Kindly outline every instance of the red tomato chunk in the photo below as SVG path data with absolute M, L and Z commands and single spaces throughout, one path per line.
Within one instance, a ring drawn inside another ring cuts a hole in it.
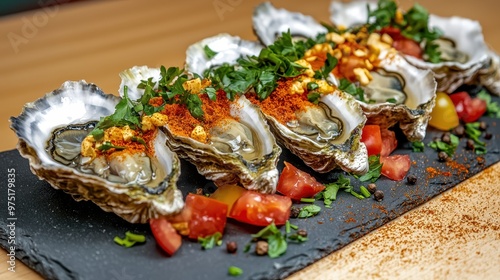
M 277 191 L 290 198 L 294 200 L 299 200 L 302 198 L 308 198 L 312 197 L 321 191 L 325 189 L 325 186 L 317 181 L 316 179 L 309 174 L 303 171 L 298 169 L 291 164 L 285 161 L 285 167 L 282 172 L 279 179 L 277 187 Z
M 290 198 L 288 197 L 275 194 L 264 194 L 253 191 L 246 191 L 234 204 L 230 213 L 230 217 L 242 222 L 259 226 L 267 226 L 273 222 L 277 225 L 284 225 L 289 218 L 292 202 Z

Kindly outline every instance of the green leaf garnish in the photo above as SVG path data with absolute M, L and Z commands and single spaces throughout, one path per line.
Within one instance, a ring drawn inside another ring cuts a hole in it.
M 341 90 L 346 92 L 352 95 L 357 99 L 361 101 L 365 102 L 364 94 L 364 90 L 362 88 L 358 87 L 353 83 L 352 83 L 348 80 L 344 78 L 343 78 L 339 80 L 339 84 L 338 88 Z
M 428 146 L 437 151 L 444 151 L 447 155 L 451 157 L 455 152 L 456 148 L 457 148 L 459 143 L 459 139 L 456 135 L 452 134 L 450 134 L 450 144 L 440 141 L 442 140 L 433 141 L 428 144 Z
M 105 151 L 115 148 L 113 149 L 119 150 L 123 150 L 126 148 L 121 146 L 116 146 L 111 143 L 112 142 L 107 141 L 105 142 L 103 142 L 97 149 L 101 151 Z
M 213 234 L 205 237 L 198 237 L 198 242 L 201 244 L 202 248 L 206 250 L 214 248 L 216 246 L 221 246 L 222 242 L 222 234 L 219 232 L 217 232 Z
M 369 171 L 365 174 L 357 178 L 362 182 L 371 181 L 372 183 L 378 180 L 378 179 L 381 175 L 382 162 L 381 164 L 380 161 L 380 156 L 378 155 L 372 155 L 368 157 L 369 163 Z
M 491 95 L 484 89 L 477 93 L 477 98 L 479 98 L 485 101 L 487 105 L 487 109 L 486 114 L 487 116 L 496 118 L 500 118 L 500 107 L 498 103 L 496 102 L 492 102 L 491 99 Z
M 472 123 L 466 123 L 465 126 L 465 132 L 466 136 L 474 141 L 474 149 L 475 153 L 479 155 L 488 153 L 487 152 L 486 145 L 486 143 L 480 140 L 479 139 L 482 133 L 479 129 L 480 124 L 479 122 L 476 122 Z
M 243 274 L 243 270 L 241 268 L 234 266 L 230 266 L 228 269 L 228 274 L 231 276 L 238 276 L 242 274 Z
M 411 142 L 412 147 L 412 151 L 415 152 L 424 152 L 425 146 L 425 144 L 423 142 L 419 141 L 413 141 L 415 142 Z
M 272 258 L 278 257 L 286 252 L 287 248 L 287 244 L 285 236 L 283 236 L 280 230 L 276 226 L 274 222 L 264 228 L 257 233 L 252 235 L 253 239 L 262 239 L 267 240 L 268 244 L 268 256 Z
M 306 218 L 314 216 L 318 214 L 321 210 L 321 209 L 319 206 L 315 205 L 309 205 L 301 208 L 299 213 L 298 218 Z
M 208 45 L 205 45 L 203 49 L 205 54 L 209 60 L 210 59 L 213 58 L 216 54 L 217 56 L 217 52 L 213 51 Z
M 113 240 L 116 244 L 123 246 L 128 248 L 133 246 L 137 243 L 144 243 L 146 240 L 145 235 L 135 234 L 129 231 L 128 230 L 125 234 L 125 238 L 120 238 L 119 236 L 115 236 Z

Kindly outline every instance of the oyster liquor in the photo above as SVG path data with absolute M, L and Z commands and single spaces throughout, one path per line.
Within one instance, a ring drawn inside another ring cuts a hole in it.
M 7 206 L 8 216 L 7 220 L 8 238 L 8 242 L 9 246 L 7 256 L 9 257 L 7 261 L 8 265 L 8 270 L 15 273 L 16 256 L 15 258 L 16 244 L 16 222 L 17 218 L 15 216 L 15 184 L 16 170 L 13 168 L 9 168 L 7 171 L 8 175 L 7 176 L 8 187 L 7 190 Z

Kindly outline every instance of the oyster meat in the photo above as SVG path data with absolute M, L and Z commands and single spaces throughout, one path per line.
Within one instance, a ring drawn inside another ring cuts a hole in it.
M 167 136 L 166 143 L 179 157 L 186 159 L 196 166 L 198 172 L 219 186 L 231 184 L 237 184 L 247 189 L 254 190 L 265 193 L 275 193 L 279 174 L 276 166 L 281 150 L 260 111 L 243 96 L 230 101 L 226 98 L 224 93 L 219 93 L 215 101 L 209 101 L 205 94 L 207 106 L 205 110 L 210 111 L 210 106 L 215 106 L 216 102 L 227 102 L 221 105 L 229 114 L 214 122 L 211 126 L 203 127 L 203 121 L 194 120 L 201 125 L 192 126 L 188 134 L 184 134 L 180 131 L 185 129 L 184 125 L 179 124 L 183 118 L 190 118 L 193 116 L 168 115 L 176 105 L 166 105 L 165 111 L 170 121 L 161 128 Z M 136 67 L 122 72 L 123 83 L 136 89 L 138 85 L 127 79 L 137 73 L 146 73 L 144 66 Z M 190 94 L 200 94 L 200 79 L 189 79 L 185 85 L 191 84 Z M 151 77 L 144 76 L 135 78 L 132 80 L 146 80 Z M 207 118 L 217 117 L 217 113 L 212 111 Z M 184 107 L 183 112 L 190 114 Z M 205 123 L 211 121 L 205 119 Z
M 145 223 L 151 218 L 178 213 L 184 206 L 181 192 L 177 189 L 176 183 L 180 173 L 180 164 L 177 156 L 164 145 L 166 136 L 161 132 L 157 132 L 151 142 L 151 147 L 155 153 L 150 155 L 143 153 L 132 154 L 122 153 L 112 153 L 110 157 L 99 156 L 92 159 L 81 154 L 82 143 L 86 137 L 94 128 L 99 119 L 112 114 L 121 98 L 108 94 L 104 94 L 97 86 L 81 81 L 67 81 L 58 89 L 31 103 L 26 104 L 22 113 L 17 117 L 11 117 L 11 127 L 19 137 L 18 150 L 22 156 L 29 159 L 32 172 L 55 188 L 63 190 L 77 200 L 90 200 L 106 211 L 114 213 L 131 223 Z
M 316 44 L 304 54 L 304 59 L 315 65 L 314 70 L 318 70 L 323 65 L 328 53 L 337 59 L 338 63 L 332 72 L 337 79 L 336 84 L 339 85 L 341 77 L 353 81 L 364 90 L 364 96 L 358 101 L 367 117 L 367 122 L 381 125 L 384 129 L 398 124 L 407 138 L 411 141 L 422 140 L 425 136 L 425 132 L 435 99 L 436 85 L 433 74 L 430 70 L 423 70 L 411 65 L 398 54 L 390 50 L 390 46 L 378 39 L 369 37 L 366 31 L 361 30 L 356 34 L 347 32 L 342 34 L 325 31 L 325 42 Z M 253 15 L 260 20 L 254 20 L 256 33 L 260 37 L 267 38 L 275 36 L 274 26 L 265 27 L 260 24 L 265 21 L 264 17 L 279 18 L 274 16 L 272 11 L 279 13 L 280 22 L 275 22 L 281 29 L 288 28 L 293 35 L 295 26 L 305 29 L 308 24 L 312 26 L 311 30 L 315 30 L 319 32 L 312 32 L 310 39 L 314 39 L 320 34 L 319 23 L 305 16 L 299 16 L 294 12 L 273 8 L 271 4 L 265 3 L 265 13 L 261 12 L 262 8 L 258 6 Z M 379 45 L 387 45 L 388 49 L 382 49 Z M 335 43 L 333 48 L 329 42 Z
M 492 72 L 496 71 L 490 67 L 495 63 L 486 44 L 485 44 L 481 26 L 477 21 L 459 17 L 441 17 L 431 14 L 429 17 L 429 28 L 436 28 L 443 32 L 442 37 L 436 40 L 441 54 L 441 62 L 437 63 L 433 63 L 408 55 L 403 55 L 411 64 L 419 68 L 432 70 L 438 84 L 436 90 L 451 93 L 461 85 L 467 83 L 474 83 L 482 73 L 490 73 L 490 82 L 485 84 L 491 84 Z M 356 1 L 345 3 L 337 1 L 333 1 L 330 6 L 331 20 L 334 24 L 349 27 L 365 24 L 368 17 L 367 5 L 373 10 L 377 8 L 377 2 L 373 1 Z
M 366 120 L 360 107 L 352 96 L 335 89 L 324 81 L 318 81 L 325 89 L 318 101 L 318 105 L 310 103 L 307 109 L 294 112 L 296 118 L 290 121 L 284 121 L 266 111 L 262 104 L 251 92 L 247 94 L 252 103 L 259 105 L 271 128 L 273 133 L 282 144 L 299 157 L 309 166 L 318 172 L 327 172 L 337 168 L 357 174 L 364 174 L 368 169 L 368 163 L 366 147 L 360 140 L 361 130 Z M 276 107 L 278 101 L 272 99 L 272 93 L 266 102 L 270 108 Z M 203 56 L 203 52 L 191 52 L 188 57 Z M 305 82 L 296 80 L 294 85 L 298 90 Z M 220 63 L 235 64 L 234 60 L 229 59 Z M 219 49 L 219 54 L 224 58 L 225 50 Z M 212 37 L 204 40 L 213 41 L 220 37 Z M 258 56 L 260 48 L 253 53 Z M 229 49 L 229 53 L 234 53 L 235 49 Z M 241 40 L 235 36 L 233 40 Z M 207 69 L 199 69 L 204 73 Z M 303 78 L 311 80 L 311 77 Z M 294 94 L 290 91 L 290 97 Z M 186 64 L 191 63 L 187 60 Z

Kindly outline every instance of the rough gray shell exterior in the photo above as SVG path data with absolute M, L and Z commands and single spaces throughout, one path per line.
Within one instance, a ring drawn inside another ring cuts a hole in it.
M 253 28 L 255 33 L 261 42 L 266 46 L 271 44 L 284 32 L 290 31 L 292 37 L 313 38 L 322 33 L 326 33 L 327 29 L 316 21 L 315 19 L 297 12 L 291 12 L 287 10 L 274 7 L 270 2 L 265 2 L 255 7 L 253 15 Z
M 333 94 L 329 94 L 322 97 L 322 103 L 328 112 L 335 118 L 343 119 L 344 123 L 341 136 L 324 143 L 315 142 L 309 138 L 294 132 L 284 125 L 280 123 L 272 117 L 264 114 L 273 133 L 282 144 L 299 157 L 309 166 L 318 172 L 325 173 L 337 168 L 357 174 L 364 174 L 368 169 L 367 151 L 364 144 L 360 142 L 360 138 L 361 130 L 366 120 L 360 107 L 351 95 L 338 91 Z M 235 63 L 236 61 L 231 59 L 234 55 L 224 56 L 225 50 L 219 48 L 219 54 L 228 58 L 226 61 L 218 61 L 222 63 Z M 269 3 L 265 3 L 257 8 L 266 10 L 275 9 Z M 205 39 L 213 42 L 221 38 L 217 36 Z M 235 54 L 235 49 L 231 48 L 229 50 L 230 54 Z M 194 56 L 196 55 L 193 51 L 190 55 Z M 236 37 L 234 40 L 242 40 Z M 207 69 L 200 69 L 202 72 Z
M 387 102 L 374 104 L 358 101 L 368 119 L 368 123 L 378 124 L 385 128 L 398 124 L 406 136 L 411 141 L 419 141 L 424 138 L 430 114 L 434 105 L 436 86 L 432 71 L 425 69 L 421 69 L 410 64 L 397 54 L 386 52 L 381 52 L 379 58 L 381 61 L 379 67 L 386 72 L 395 72 L 401 75 L 404 81 L 403 90 L 406 97 L 405 102 L 401 104 L 395 104 Z M 254 15 L 254 29 L 259 31 L 257 36 L 262 36 L 261 41 L 266 41 L 276 35 L 274 27 L 263 28 L 260 23 L 268 21 L 272 24 L 276 24 L 282 29 L 290 28 L 292 34 L 295 27 L 300 26 L 299 30 L 306 29 L 307 26 L 311 26 L 310 30 L 314 30 L 309 33 L 312 38 L 321 32 L 320 24 L 313 19 L 295 12 L 290 12 L 284 9 L 276 9 L 270 3 L 265 3 L 256 8 Z M 273 22 L 270 18 L 274 18 Z
M 259 191 L 265 193 L 275 193 L 279 175 L 277 168 L 277 162 L 281 153 L 281 148 L 277 145 L 276 141 L 259 109 L 243 97 L 236 100 L 233 104 L 232 114 L 242 123 L 251 130 L 263 149 L 259 157 L 249 161 L 245 160 L 239 153 L 222 153 L 212 145 L 199 142 L 189 137 L 185 137 L 176 135 L 169 129 L 168 124 L 162 128 L 167 137 L 166 141 L 166 145 L 180 157 L 186 159 L 196 166 L 199 173 L 208 179 L 214 181 L 216 185 L 238 184 L 247 189 Z M 149 68 L 146 66 L 135 66 L 124 71 L 120 75 L 122 78 L 122 84 L 126 84 L 130 87 L 136 88 L 140 80 L 146 80 L 149 78 L 148 74 L 158 72 L 153 68 Z M 141 90 L 138 90 L 138 99 L 142 94 Z M 153 76 L 153 80 L 157 81 L 160 78 Z
M 21 155 L 29 160 L 31 171 L 41 179 L 46 180 L 53 188 L 60 189 L 69 194 L 76 200 L 90 200 L 107 212 L 113 212 L 127 221 L 134 223 L 145 223 L 151 218 L 172 214 L 181 210 L 184 204 L 181 193 L 176 187 L 177 178 L 180 174 L 180 164 L 177 156 L 163 146 L 164 136 L 159 136 L 155 144 L 156 154 L 164 164 L 168 164 L 170 169 L 156 193 L 147 192 L 142 186 L 117 184 L 106 180 L 98 176 L 85 174 L 55 161 L 46 150 L 47 143 L 55 129 L 73 124 L 81 124 L 93 121 L 113 113 L 120 98 L 109 94 L 104 94 L 97 86 L 81 81 L 67 81 L 58 89 L 31 103 L 27 103 L 19 116 L 10 118 L 12 128 L 19 138 L 18 149 Z
M 432 63 L 406 55 L 404 57 L 413 65 L 419 68 L 432 70 L 438 84 L 436 90 L 451 93 L 461 85 L 467 83 L 474 83 L 478 78 L 479 72 L 482 68 L 486 73 L 491 59 L 490 53 L 486 44 L 485 44 L 481 26 L 477 21 L 459 17 L 441 17 L 431 14 L 429 18 L 429 26 L 433 28 L 436 27 L 443 31 L 443 37 L 450 39 L 456 43 L 456 48 L 469 56 L 468 62 L 462 63 L 449 61 L 438 63 Z M 333 1 L 330 6 L 330 19 L 334 24 L 348 27 L 358 25 L 366 22 L 367 16 L 367 4 L 374 10 L 378 3 L 374 1 L 355 1 L 347 3 Z M 491 74 L 489 77 L 484 79 L 491 79 Z M 490 73 L 494 70 L 489 69 Z
M 189 46 L 186 52 L 186 58 L 185 67 L 188 72 L 197 74 L 203 76 L 205 70 L 219 66 L 225 63 L 231 64 L 235 64 L 237 60 L 242 57 L 257 56 L 263 47 L 260 43 L 247 40 L 243 40 L 237 36 L 232 36 L 226 33 L 223 33 L 204 39 Z M 208 47 L 217 54 L 210 58 L 206 54 L 204 48 Z
M 388 128 L 398 124 L 402 131 L 409 141 L 422 141 L 426 134 L 426 129 L 430 118 L 430 114 L 435 105 L 436 91 L 437 84 L 431 71 L 417 68 L 412 66 L 399 54 L 384 51 L 380 53 L 381 62 L 379 67 L 385 71 L 396 73 L 401 76 L 404 82 L 403 87 L 403 91 L 406 96 L 404 103 L 400 104 L 394 104 L 389 102 L 373 104 L 358 101 L 367 117 L 367 122 L 373 124 L 377 124 L 384 128 Z

